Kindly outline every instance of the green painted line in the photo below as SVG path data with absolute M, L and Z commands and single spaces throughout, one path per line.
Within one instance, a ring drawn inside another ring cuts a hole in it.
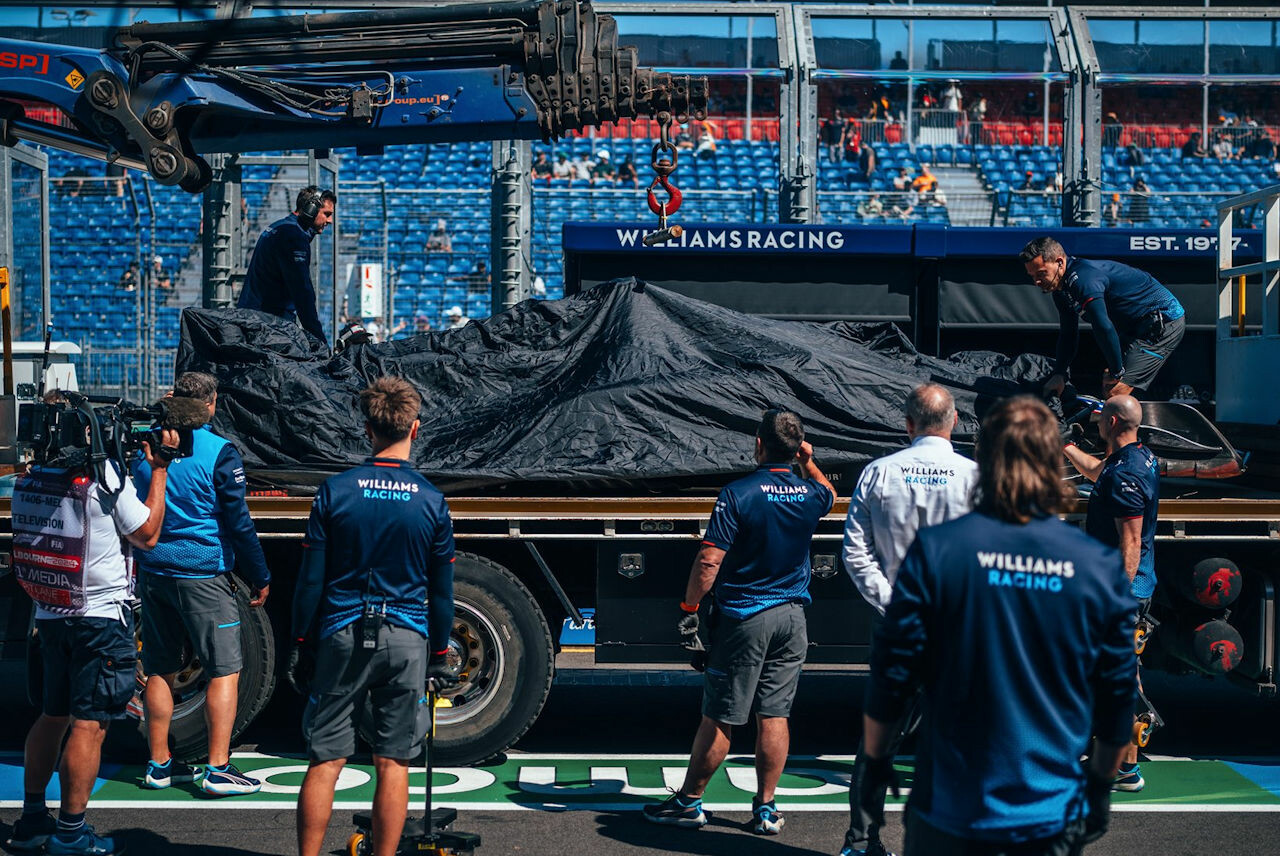
M 681 783 L 687 762 L 686 756 L 592 756 L 512 754 L 495 766 L 436 769 L 432 780 L 437 805 L 490 809 L 589 810 L 633 808 L 663 798 Z M 307 768 L 305 759 L 247 753 L 234 756 L 240 770 L 265 781 L 262 793 L 222 800 L 206 797 L 191 784 L 158 791 L 140 788 L 144 768 L 141 764 L 105 768 L 91 801 L 100 808 L 279 808 L 293 805 Z M 1142 763 L 1147 788 L 1136 794 L 1116 794 L 1114 802 L 1118 810 L 1280 810 L 1280 796 L 1220 761 L 1161 760 Z M 847 810 L 847 784 L 853 764 L 852 756 L 793 757 L 778 787 L 778 804 L 790 810 L 839 811 Z M 756 783 L 751 756 L 734 756 L 713 776 L 703 800 L 709 809 L 749 810 Z M 335 805 L 340 808 L 368 807 L 374 794 L 373 770 L 369 764 L 349 764 L 339 779 Z M 0 807 L 20 807 L 20 759 L 0 759 Z M 911 763 L 897 764 L 904 798 L 891 801 L 891 808 L 900 808 L 911 786 Z M 410 773 L 411 802 L 423 798 L 424 772 L 419 766 Z

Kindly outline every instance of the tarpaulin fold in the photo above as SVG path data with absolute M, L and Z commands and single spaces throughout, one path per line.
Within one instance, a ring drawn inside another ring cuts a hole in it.
M 351 466 L 369 454 L 357 394 L 374 378 L 391 373 L 409 379 L 422 394 L 421 433 L 413 448 L 413 465 L 448 490 L 542 491 L 552 488 L 636 492 L 718 484 L 752 466 L 753 436 L 763 409 L 779 405 L 799 412 L 822 467 L 845 471 L 905 445 L 904 403 L 912 387 L 931 379 L 952 389 L 959 414 L 958 441 L 971 440 L 981 415 L 995 398 L 1024 390 L 1050 372 L 1045 358 L 974 352 L 941 359 L 920 355 L 894 324 L 810 324 L 752 317 L 632 280 L 616 280 L 562 301 L 529 301 L 456 331 L 436 332 L 376 345 L 359 345 L 331 357 L 316 356 L 303 330 L 274 316 L 248 310 L 185 310 L 177 371 L 209 371 L 219 380 L 219 408 L 213 427 L 239 447 L 250 470 L 288 483 L 290 474 L 331 472 Z

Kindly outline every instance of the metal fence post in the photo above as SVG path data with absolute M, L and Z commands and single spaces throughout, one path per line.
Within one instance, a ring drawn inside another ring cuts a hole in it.
M 242 244 L 240 207 L 242 171 L 235 155 L 211 154 L 208 158 L 213 174 L 213 181 L 203 194 L 202 216 L 203 220 L 203 265 L 202 304 L 204 308 L 225 308 L 231 306 L 232 300 L 231 280 L 236 266 L 236 251 Z
M 531 230 L 532 187 L 530 178 L 531 158 L 531 144 L 527 141 L 495 141 L 492 152 L 493 160 L 491 243 L 492 310 L 496 312 L 507 309 L 526 298 L 530 294 L 529 260 L 532 254 Z

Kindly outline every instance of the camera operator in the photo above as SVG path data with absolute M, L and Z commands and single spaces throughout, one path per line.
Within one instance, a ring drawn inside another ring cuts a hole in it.
M 110 459 L 99 469 L 86 464 L 73 469 L 48 465 L 31 467 L 16 483 L 13 496 L 14 564 L 17 577 L 36 603 L 36 629 L 43 657 L 43 695 L 40 715 L 27 736 L 24 752 L 24 807 L 7 846 L 12 850 L 104 856 L 117 852 L 113 839 L 97 835 L 85 821 L 85 811 L 98 772 L 101 746 L 111 720 L 121 718 L 135 690 L 136 647 L 130 607 L 131 579 L 120 537 L 144 550 L 154 547 L 164 520 L 167 467 L 178 446 L 178 432 L 166 428 L 161 434 L 162 448 L 153 451 L 145 442 L 142 447 L 151 472 L 145 503 L 124 486 L 124 475 Z M 60 755 L 60 809 L 56 823 L 47 810 L 44 794 Z M 67 404 L 67 397 L 55 391 L 44 398 L 47 405 Z
M 235 581 L 230 572 L 234 564 L 252 586 L 251 606 L 261 607 L 269 592 L 270 574 L 245 501 L 245 475 L 242 461 L 235 447 L 203 425 L 193 428 L 191 456 L 175 463 L 170 470 L 163 529 L 154 550 L 139 559 L 142 606 L 142 660 L 148 678 L 145 693 L 146 718 L 151 757 L 142 784 L 158 790 L 175 783 L 194 782 L 208 795 L 227 796 L 257 793 L 261 782 L 239 772 L 230 762 L 229 751 L 238 698 L 238 681 L 243 661 Z M 168 745 L 174 702 L 171 689 L 183 662 L 184 637 L 190 640 L 192 656 L 198 660 L 208 681 L 205 710 L 208 727 L 208 765 L 204 770 L 173 760 Z M 195 414 L 206 421 L 215 415 L 218 380 L 206 373 L 186 372 L 176 380 L 172 398 L 200 404 Z M 149 463 L 140 460 L 134 466 L 134 481 L 140 496 L 151 478 Z
M 289 676 L 295 687 L 305 682 L 305 649 L 315 646 L 314 677 L 310 682 L 302 724 L 311 762 L 299 796 L 297 827 L 299 854 L 319 856 L 330 817 L 335 786 L 346 760 L 356 749 L 356 723 L 367 698 L 371 699 L 376 738 L 372 747 L 377 780 L 373 809 L 374 856 L 392 856 L 398 849 L 407 811 L 409 761 L 418 752 L 429 718 L 422 709 L 425 681 L 431 677 L 439 687 L 457 680 L 446 661 L 453 616 L 453 527 L 444 495 L 411 467 L 408 460 L 419 426 L 420 395 L 404 378 L 386 377 L 374 381 L 359 397 L 374 455 L 362 465 L 330 478 L 320 487 L 311 511 L 294 602 Z

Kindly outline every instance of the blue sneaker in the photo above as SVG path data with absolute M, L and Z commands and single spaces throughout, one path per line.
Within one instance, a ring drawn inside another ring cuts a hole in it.
M 207 766 L 203 777 L 199 782 L 199 787 L 207 794 L 220 797 L 225 796 L 246 795 L 259 792 L 261 788 L 261 781 L 242 774 L 233 764 L 228 764 L 222 767 Z
M 702 806 L 702 798 L 686 798 L 677 793 L 658 805 L 649 804 L 643 807 L 643 813 L 646 819 L 654 823 L 697 829 L 707 824 L 707 818 Z
M 764 803 L 757 803 L 753 800 L 754 833 L 762 835 L 778 835 L 786 821 L 777 810 L 776 801 L 772 800 Z
M 887 850 L 880 842 L 871 842 L 864 848 L 850 844 L 846 844 L 839 853 L 839 856 L 896 856 L 892 852 Z
M 5 843 L 5 849 L 16 852 L 37 852 L 43 850 L 56 831 L 56 822 L 50 812 L 46 812 L 21 816 L 14 824 L 10 837 Z
M 1139 765 L 1135 764 L 1128 770 L 1122 766 L 1113 781 L 1112 790 L 1124 792 L 1140 792 L 1145 786 L 1145 781 L 1141 774 Z
M 150 760 L 142 783 L 143 788 L 154 789 L 165 789 L 174 784 L 196 782 L 204 776 L 204 772 L 201 768 L 177 762 L 172 758 L 162 766 Z
M 49 839 L 46 852 L 52 856 L 113 856 L 124 852 L 123 846 L 118 846 L 113 838 L 98 836 L 91 825 L 87 824 L 80 829 L 77 838 L 67 840 L 56 834 Z

